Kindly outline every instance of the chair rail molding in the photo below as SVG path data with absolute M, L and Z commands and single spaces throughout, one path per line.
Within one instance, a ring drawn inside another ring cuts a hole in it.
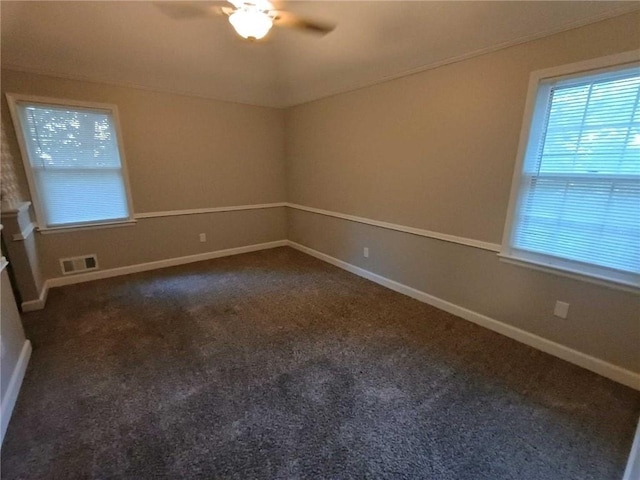
M 501 247 L 499 244 L 457 236 L 393 223 L 371 219 L 363 217 L 310 207 L 292 203 L 286 203 L 287 207 L 294 209 L 351 221 L 387 229 L 440 240 L 499 253 Z
M 214 213 L 235 211 L 254 210 L 275 208 L 288 206 L 285 202 L 273 202 L 275 203 L 254 204 L 231 206 L 214 207 L 206 208 L 187 209 L 167 211 L 148 212 L 138 213 L 134 215 L 134 219 L 143 219 L 175 216 L 190 215 Z

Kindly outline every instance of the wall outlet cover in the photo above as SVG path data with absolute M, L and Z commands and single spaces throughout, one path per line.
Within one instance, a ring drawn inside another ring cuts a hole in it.
M 570 304 L 565 302 L 559 301 L 557 301 L 554 308 L 554 316 L 564 319 L 567 319 Z

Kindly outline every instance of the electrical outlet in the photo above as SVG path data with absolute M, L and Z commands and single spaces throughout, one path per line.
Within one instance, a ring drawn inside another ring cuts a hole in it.
M 365 258 L 369 258 L 369 249 L 368 247 L 364 247 L 363 251 L 363 255 Z
M 199 241 L 202 242 L 206 242 L 206 233 L 200 233 L 199 236 Z
M 559 301 L 557 301 L 554 308 L 554 313 L 553 311 L 554 316 L 564 319 L 567 319 L 570 304 L 565 302 Z

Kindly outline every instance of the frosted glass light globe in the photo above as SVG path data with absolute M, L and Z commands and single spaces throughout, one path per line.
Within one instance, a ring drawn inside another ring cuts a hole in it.
M 273 24 L 272 18 L 266 13 L 258 9 L 245 8 L 234 11 L 229 17 L 230 22 L 238 34 L 244 38 L 249 39 L 262 39 L 269 31 Z

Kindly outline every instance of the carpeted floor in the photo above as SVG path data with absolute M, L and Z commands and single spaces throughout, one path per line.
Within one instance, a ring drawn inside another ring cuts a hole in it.
M 282 248 L 51 290 L 46 310 L 24 315 L 26 331 L 35 348 L 2 451 L 2 479 L 141 479 L 154 478 L 287 479 L 416 478 L 444 480 L 516 479 L 521 480 L 620 480 L 640 410 L 639 393 L 287 248 Z

